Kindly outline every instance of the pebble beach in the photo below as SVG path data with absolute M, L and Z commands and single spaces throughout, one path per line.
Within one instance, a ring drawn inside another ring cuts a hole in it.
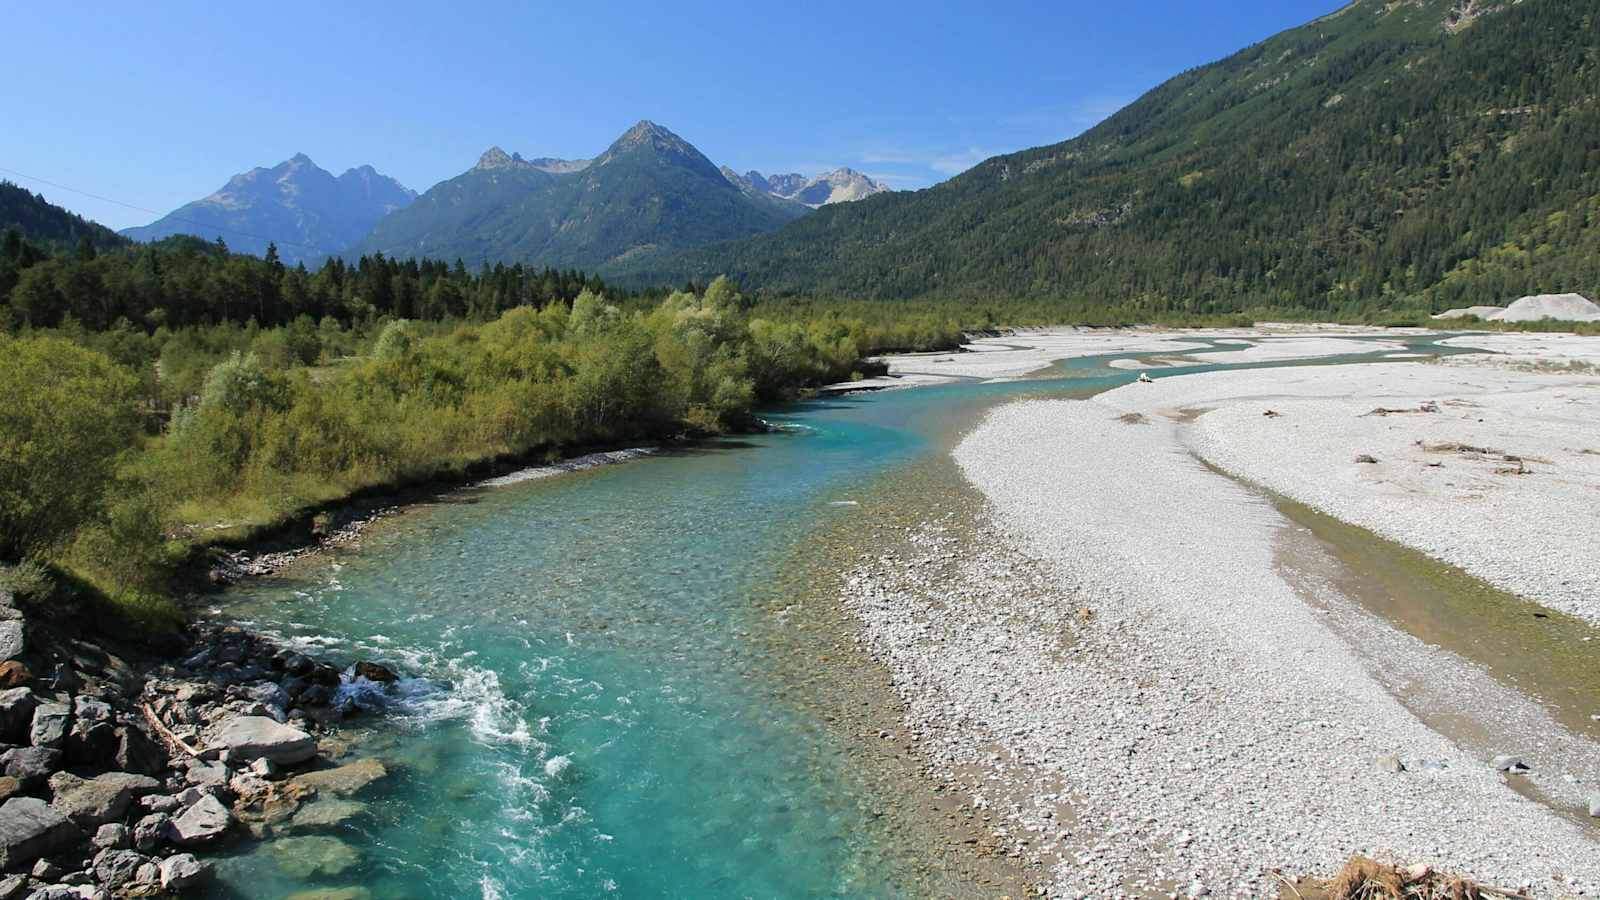
M 1594 500 L 1600 456 L 1584 453 L 1600 380 L 1570 369 L 1521 371 L 1449 360 L 1205 373 L 1131 384 L 1088 400 L 1027 400 L 998 407 L 954 449 L 953 462 L 976 491 L 968 509 L 932 511 L 892 558 L 866 554 L 846 579 L 845 604 L 863 624 L 863 645 L 888 668 L 931 769 L 995 812 L 995 831 L 1042 871 L 1041 888 L 1051 896 L 1276 896 L 1288 879 L 1333 873 L 1353 854 L 1433 867 L 1543 898 L 1600 893 L 1600 834 L 1585 806 L 1600 794 L 1600 757 L 1591 738 L 1559 726 L 1539 703 L 1475 665 L 1367 614 L 1333 582 L 1286 572 L 1280 555 L 1293 528 L 1255 485 L 1263 485 L 1523 596 L 1592 621 Z M 1480 741 L 1447 731 L 1421 708 L 1495 705 Z M 1341 333 L 1297 340 L 1311 356 L 1350 352 Z M 1526 777 L 1500 753 L 1505 734 L 1533 747 Z M 1178 338 L 1146 335 L 1141 352 L 1177 351 Z M 1494 454 L 1426 449 L 1448 443 L 1504 451 Z M 1501 473 L 1516 455 L 1535 475 Z M 1230 334 L 1248 354 L 1260 335 Z M 1281 359 L 1282 347 L 1256 350 L 1257 357 Z M 1098 352 L 1075 335 L 1080 356 Z M 1007 371 L 996 357 L 985 373 Z

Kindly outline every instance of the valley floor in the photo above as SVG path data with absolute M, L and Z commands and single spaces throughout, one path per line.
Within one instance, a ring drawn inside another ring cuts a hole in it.
M 865 557 L 847 579 L 846 604 L 864 623 L 865 644 L 892 672 L 913 732 L 937 776 L 963 785 L 1019 854 L 1047 870 L 1052 895 L 1276 895 L 1283 875 L 1331 874 L 1354 852 L 1445 869 L 1543 897 L 1599 893 L 1600 774 L 1600 682 L 1564 683 L 1566 670 L 1590 679 L 1600 647 L 1600 443 L 1600 341 L 1544 335 L 1488 335 L 1452 339 L 1507 355 L 1184 375 L 1128 385 L 1086 401 L 1022 401 L 998 408 L 954 450 L 955 463 L 978 492 L 964 511 L 933 510 L 892 555 Z M 1359 562 L 1288 518 L 1284 497 L 1431 556 L 1439 573 L 1509 592 L 1469 641 L 1436 643 L 1411 619 L 1378 614 Z M 1275 332 L 1057 333 L 991 339 L 985 352 L 894 360 L 890 374 L 1010 378 L 1067 355 L 1186 352 L 1224 340 L 1242 345 L 1204 360 L 1239 362 L 1352 353 L 1349 332 L 1296 333 Z M 1491 763 L 1498 754 L 1517 754 L 1532 770 L 1507 776 Z M 1511 677 L 1501 658 L 1514 655 L 1534 676 Z M 1553 629 L 1527 640 L 1528 627 Z

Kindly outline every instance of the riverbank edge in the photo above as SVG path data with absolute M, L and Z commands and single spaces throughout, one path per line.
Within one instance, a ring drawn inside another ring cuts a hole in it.
M 84 897 L 172 895 L 205 888 L 213 878 L 211 855 L 244 839 L 265 840 L 316 829 L 308 822 L 291 821 L 301 808 L 323 796 L 325 810 L 358 808 L 342 799 L 388 775 L 380 761 L 352 758 L 345 737 L 345 719 L 374 704 L 400 676 L 383 666 L 361 661 L 343 669 L 231 624 L 200 621 L 154 645 L 137 634 L 119 633 L 81 610 L 40 608 L 0 591 L 0 631 L 5 639 L 0 666 L 0 806 L 0 897 Z

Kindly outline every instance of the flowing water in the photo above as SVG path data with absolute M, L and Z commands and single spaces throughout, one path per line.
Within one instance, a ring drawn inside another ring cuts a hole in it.
M 820 529 L 864 513 L 850 499 L 874 480 L 942 448 L 994 403 L 1019 395 L 1086 395 L 1136 378 L 1095 358 L 1062 363 L 1047 380 L 959 384 L 810 401 L 770 416 L 781 430 L 549 479 L 465 491 L 410 511 L 369 534 L 360 548 L 227 593 L 217 611 L 336 660 L 377 659 L 413 675 L 354 752 L 383 759 L 394 774 L 371 790 L 365 814 L 324 841 L 240 846 L 221 862 L 218 896 L 277 899 L 303 890 L 361 885 L 380 898 L 749 897 L 888 897 L 962 893 L 923 864 L 925 837 L 896 825 L 915 813 L 862 776 L 848 742 L 780 675 L 773 648 L 807 652 L 789 613 L 798 588 L 778 572 Z M 1153 373 L 1158 377 L 1227 367 L 1199 366 Z

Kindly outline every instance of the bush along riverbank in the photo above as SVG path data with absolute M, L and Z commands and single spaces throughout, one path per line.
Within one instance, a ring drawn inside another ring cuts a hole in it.
M 0 584 L 53 601 L 64 585 L 111 602 L 134 624 L 158 632 L 183 618 L 170 599 L 197 548 L 240 547 L 289 526 L 308 532 L 318 512 L 337 509 L 349 499 L 502 473 L 507 462 L 526 465 L 558 458 L 578 448 L 607 449 L 760 428 L 754 409 L 797 396 L 809 386 L 850 378 L 874 340 L 870 326 L 829 315 L 814 319 L 770 318 L 721 278 L 698 293 L 680 291 L 652 304 L 583 291 L 573 301 L 516 307 L 482 323 L 375 320 L 346 332 L 337 322 L 262 330 L 221 324 L 181 333 L 55 329 L 0 336 L 0 393 L 15 400 L 0 411 Z
M 153 651 L 84 631 L 76 618 L 59 619 L 0 594 L 0 743 L 0 900 L 150 896 L 179 893 L 203 887 L 213 876 L 206 854 L 240 839 L 290 838 L 318 842 L 306 852 L 336 852 L 343 846 L 327 835 L 304 836 L 360 816 L 364 807 L 350 798 L 388 774 L 378 760 L 329 758 L 340 721 L 358 710 L 352 695 L 386 690 L 398 677 L 380 664 L 361 662 L 345 671 L 229 625 L 197 624 Z

